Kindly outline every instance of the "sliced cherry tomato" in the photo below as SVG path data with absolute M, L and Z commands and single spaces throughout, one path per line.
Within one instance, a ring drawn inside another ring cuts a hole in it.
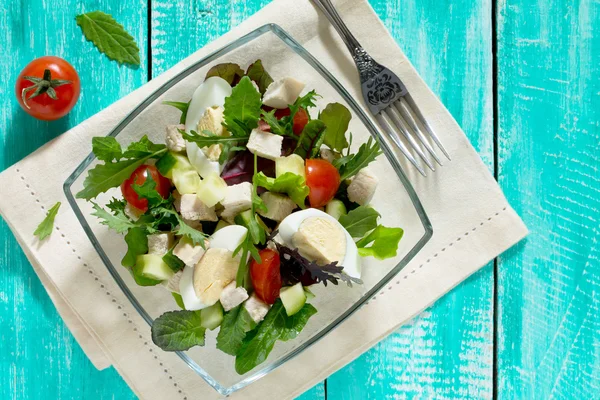
M 293 133 L 299 136 L 302 132 L 309 120 L 309 115 L 307 111 L 303 108 L 299 108 L 299 109 L 294 116 L 293 123 Z M 284 109 L 279 109 L 275 112 L 275 116 L 278 120 L 284 117 L 289 116 L 291 112 L 289 108 Z
M 71 110 L 79 98 L 81 85 L 79 77 L 73 66 L 62 58 L 51 56 L 46 56 L 34 60 L 23 69 L 17 79 L 15 89 L 18 102 L 25 112 L 40 120 L 55 120 L 64 116 Z
M 165 199 L 169 196 L 171 189 L 171 182 L 159 173 L 156 167 L 148 165 L 142 165 L 135 170 L 130 177 L 121 184 L 121 191 L 126 201 L 132 206 L 144 212 L 148 210 L 148 200 L 143 198 L 141 200 L 131 185 L 135 184 L 140 185 L 145 182 L 149 173 L 154 181 L 156 182 L 156 190 Z
M 279 295 L 280 289 L 282 285 L 282 281 L 280 271 L 280 256 L 276 251 L 269 249 L 264 249 L 259 252 L 261 259 L 261 263 L 257 263 L 253 258 L 250 265 L 250 275 L 255 292 L 259 298 L 268 304 L 274 304 Z
M 310 190 L 309 195 L 310 206 L 316 208 L 325 206 L 328 202 L 332 200 L 336 193 L 340 185 L 340 175 L 337 169 L 328 161 L 321 159 L 307 159 L 305 165 L 306 179 L 306 183 Z

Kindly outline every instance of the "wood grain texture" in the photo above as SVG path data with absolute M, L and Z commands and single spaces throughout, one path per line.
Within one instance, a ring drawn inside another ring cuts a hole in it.
M 500 257 L 498 267 L 498 394 L 500 399 L 531 398 L 596 399 L 600 398 L 600 143 L 600 30 L 600 2 L 587 0 L 503 0 L 498 3 L 498 22 L 499 180 L 508 198 L 532 232 L 526 242 Z
M 85 40 L 74 18 L 76 14 L 99 9 L 112 14 L 142 44 L 146 43 L 147 10 L 145 1 L 54 0 L 50 2 L 41 0 L 13 1 L 0 1 L 0 31 L 3 35 L 0 41 L 0 94 L 4 102 L 0 112 L 0 171 L 13 164 L 52 138 L 94 114 L 148 80 L 145 66 L 135 70 L 110 62 Z M 134 398 L 133 394 L 113 368 L 99 373 L 90 363 L 60 318 L 44 289 L 3 220 L 0 223 L 0 399 L 123 399 Z M 49 54 L 64 57 L 78 70 L 82 83 L 82 97 L 68 117 L 49 123 L 37 121 L 29 117 L 19 108 L 14 95 L 14 84 L 21 69 L 34 58 Z M 145 46 L 142 46 L 142 59 L 146 59 Z M 50 206 L 56 199 L 44 199 Z
M 328 399 L 426 398 L 431 399 L 456 398 L 491 398 L 493 389 L 493 268 L 489 265 L 456 288 L 430 308 L 349 365 L 327 379 Z M 493 134 L 491 1 L 462 1 L 443 2 L 432 0 L 378 0 L 371 3 L 412 63 L 459 123 L 488 166 L 493 171 Z

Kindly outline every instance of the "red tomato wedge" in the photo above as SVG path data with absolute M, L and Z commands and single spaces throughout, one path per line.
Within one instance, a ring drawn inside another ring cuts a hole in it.
M 307 159 L 305 165 L 306 183 L 310 190 L 309 195 L 310 206 L 316 208 L 324 206 L 333 199 L 340 185 L 340 175 L 337 169 L 328 161 L 321 159 Z
M 261 259 L 261 263 L 257 263 L 253 258 L 250 265 L 250 275 L 255 292 L 261 300 L 268 304 L 274 304 L 279 295 L 280 289 L 282 285 L 282 281 L 280 271 L 280 257 L 277 251 L 269 249 L 264 249 L 259 252 Z
M 171 182 L 159 173 L 156 167 L 148 165 L 142 165 L 135 170 L 130 177 L 121 184 L 121 191 L 126 201 L 132 206 L 144 212 L 148 210 L 148 199 L 140 199 L 132 186 L 133 184 L 142 185 L 146 180 L 149 172 L 154 181 L 156 182 L 156 190 L 165 199 L 169 196 L 171 189 Z
M 309 116 L 307 110 L 300 108 L 294 116 L 293 123 L 293 130 L 294 134 L 299 136 L 302 132 L 309 120 Z M 275 112 L 275 118 L 280 119 L 290 115 L 290 108 L 280 109 Z

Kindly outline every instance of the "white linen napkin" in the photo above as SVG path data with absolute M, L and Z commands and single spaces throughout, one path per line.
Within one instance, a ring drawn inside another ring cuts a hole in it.
M 105 135 L 141 101 L 169 79 L 200 58 L 242 35 L 266 23 L 277 23 L 321 61 L 341 82 L 354 98 L 361 99 L 359 81 L 353 63 L 342 42 L 324 17 L 306 0 L 275 0 L 240 26 L 192 55 L 139 89 L 44 146 L 0 175 L 0 188 L 12 196 L 0 196 L 0 212 L 12 230 L 65 322 L 96 367 L 100 369 L 113 365 L 139 397 L 145 399 L 210 399 L 222 397 L 173 354 L 162 352 L 152 344 L 148 327 L 121 292 L 94 250 L 63 195 L 62 184 L 91 149 L 91 137 Z M 420 253 L 385 289 L 340 326 L 301 354 L 256 382 L 230 396 L 235 399 L 293 398 L 360 355 L 527 234 L 526 228 L 507 202 L 500 189 L 453 118 L 418 75 L 365 0 L 338 0 L 334 1 L 344 19 L 368 51 L 380 62 L 396 72 L 401 77 L 427 117 L 436 127 L 453 160 L 425 179 L 403 161 L 405 168 L 433 225 L 434 236 Z M 41 244 L 31 234 L 55 201 L 63 201 L 52 236 Z

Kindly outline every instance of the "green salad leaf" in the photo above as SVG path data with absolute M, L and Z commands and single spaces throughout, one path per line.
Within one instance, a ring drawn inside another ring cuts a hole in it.
M 205 79 L 216 76 L 220 77 L 225 80 L 229 83 L 229 85 L 233 86 L 244 76 L 244 72 L 238 64 L 232 63 L 223 63 L 213 66 L 207 73 Z
M 181 295 L 180 294 L 175 292 L 171 292 L 172 295 L 177 305 L 183 310 L 185 310 L 185 306 Z
M 217 343 L 216 347 L 227 354 L 235 356 L 241 347 L 244 339 L 247 333 L 256 327 L 256 324 L 246 309 L 242 304 L 225 313 L 217 338 Z
M 155 207 L 169 201 L 164 199 L 158 192 L 156 189 L 157 185 L 153 178 L 151 174 L 148 174 L 145 181 L 141 185 L 136 183 L 132 184 L 132 187 L 140 199 L 144 199 L 148 200 L 148 206 L 151 208 Z
M 92 137 L 92 144 L 93 152 L 98 159 L 102 161 L 109 162 L 121 159 L 122 155 L 122 150 L 121 146 L 115 138 L 111 136 L 106 137 Z
M 162 104 L 171 106 L 176 108 L 182 112 L 179 123 L 181 124 L 185 124 L 189 107 L 191 100 L 186 103 L 186 102 L 167 101 L 163 101 Z
M 121 262 L 122 265 L 126 267 L 133 268 L 137 261 L 137 256 L 147 254 L 148 250 L 148 244 L 147 233 L 145 229 L 140 227 L 134 227 L 129 229 L 124 239 L 128 247 L 128 249 L 124 257 Z
M 276 110 L 274 109 L 268 112 L 266 111 L 262 111 L 262 117 L 264 121 L 268 123 L 271 129 L 271 133 L 283 136 L 289 136 L 293 135 L 293 133 L 287 124 L 282 123 L 275 115 Z
M 296 147 L 294 153 L 299 155 L 303 158 L 314 158 L 319 154 L 320 148 L 325 138 L 326 126 L 324 122 L 318 119 L 309 121 L 302 131 Z
M 110 59 L 122 64 L 140 65 L 140 60 L 139 49 L 133 37 L 110 15 L 100 11 L 94 11 L 75 16 L 76 22 L 80 27 L 86 39 L 90 41 L 103 53 Z
M 157 152 L 164 153 L 166 150 L 166 145 L 162 144 L 156 144 L 148 139 L 147 135 L 144 135 L 139 141 L 131 143 L 123 154 L 123 158 L 135 158 L 137 159 L 150 156 L 154 156 Z
M 113 213 L 109 212 L 94 202 L 91 202 L 94 209 L 94 211 L 91 215 L 95 216 L 100 219 L 101 219 L 100 224 L 105 225 L 109 228 L 116 231 L 118 233 L 125 233 L 130 229 L 139 226 L 134 222 L 126 215 L 122 209 L 117 209 L 112 212 Z
M 305 201 L 310 191 L 310 190 L 306 184 L 305 178 L 290 172 L 287 172 L 277 178 L 267 177 L 264 173 L 260 172 L 254 175 L 253 179 L 259 187 L 263 187 L 269 191 L 277 193 L 282 193 L 286 194 L 302 209 L 306 208 Z
M 256 89 L 249 77 L 243 77 L 237 85 L 233 88 L 231 96 L 227 97 L 224 104 L 224 125 L 233 136 L 242 137 L 247 137 L 251 133 L 252 129 L 256 128 L 261 115 L 262 107 L 261 95 Z
M 199 245 L 205 248 L 205 242 L 207 235 L 197 230 L 185 223 L 185 222 L 179 213 L 173 209 L 161 206 L 160 206 L 152 210 L 151 211 L 155 217 L 174 218 L 178 225 L 173 227 L 172 231 L 175 235 L 184 236 L 190 240 L 193 245 Z
M 391 228 L 380 225 L 365 237 L 356 243 L 358 248 L 359 254 L 361 257 L 371 256 L 381 260 L 388 258 L 396 257 L 398 246 L 404 232 L 402 228 Z
M 164 351 L 184 351 L 196 346 L 203 346 L 205 342 L 205 328 L 201 327 L 201 318 L 198 312 L 183 310 L 178 311 L 173 311 L 164 313 L 153 322 L 151 330 L 153 342 Z
M 340 152 L 348 146 L 348 143 L 345 135 L 352 117 L 350 111 L 343 105 L 339 103 L 330 103 L 322 111 L 319 117 L 320 120 L 324 122 L 327 128 L 325 132 L 324 144 L 334 150 Z
M 362 144 L 356 154 L 346 156 L 336 160 L 333 163 L 340 172 L 341 180 L 343 181 L 357 174 L 362 169 L 366 167 L 380 155 L 383 154 L 379 145 L 371 136 L 367 142 L 367 143 Z
M 367 206 L 360 206 L 350 211 L 346 215 L 342 215 L 339 219 L 340 224 L 344 227 L 353 238 L 362 238 L 363 236 L 377 227 L 377 221 L 380 215 L 375 209 Z
M 259 88 L 260 93 L 264 94 L 267 88 L 273 81 L 272 77 L 268 73 L 265 69 L 263 65 L 261 60 L 259 59 L 249 66 L 247 70 L 246 74 L 250 79 L 256 83 Z
M 58 202 L 54 206 L 49 209 L 46 216 L 43 221 L 42 221 L 34 232 L 34 235 L 38 237 L 39 240 L 43 240 L 47 237 L 50 236 L 53 230 L 55 218 L 62 203 Z
M 317 106 L 315 102 L 317 98 L 321 98 L 321 95 L 317 94 L 314 89 L 303 96 L 300 97 L 295 101 L 294 105 L 290 108 L 295 115 L 295 110 L 297 111 L 298 108 L 302 108 L 306 110 L 309 108 L 313 108 Z
M 120 211 L 121 212 L 124 212 L 127 202 L 123 199 L 119 200 L 113 197 L 109 203 L 105 206 L 110 210 L 111 210 L 114 215 L 118 215 Z

